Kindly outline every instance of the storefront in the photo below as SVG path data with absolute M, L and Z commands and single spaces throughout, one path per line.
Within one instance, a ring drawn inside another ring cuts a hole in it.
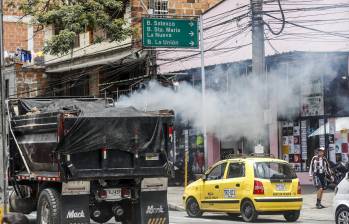
M 278 130 L 279 136 L 279 157 L 289 162 L 297 172 L 302 184 L 312 184 L 312 179 L 308 174 L 310 162 L 319 147 L 325 147 L 327 156 L 330 161 L 334 163 L 342 162 L 348 162 L 349 124 L 349 88 L 348 65 L 348 56 L 344 57 L 337 57 L 337 59 L 331 68 L 331 74 L 325 73 L 321 74 L 322 71 L 313 71 L 319 74 L 316 79 L 304 82 L 300 87 L 298 100 L 300 104 L 298 117 L 293 115 L 291 119 L 279 118 Z
M 302 184 L 312 184 L 312 180 L 308 173 L 310 161 L 320 146 L 326 147 L 329 160 L 335 163 L 339 161 L 348 161 L 349 127 L 349 90 L 348 61 L 349 53 L 345 52 L 320 53 L 308 52 L 290 52 L 266 57 L 267 77 L 269 73 L 280 75 L 282 80 L 290 83 L 290 89 L 281 91 L 293 92 L 291 97 L 284 100 L 288 101 L 281 104 L 284 106 L 276 105 L 277 100 L 269 98 L 268 103 L 270 114 L 266 128 L 268 136 L 258 138 L 250 136 L 246 132 L 232 136 L 227 139 L 208 138 L 208 154 L 209 166 L 221 159 L 227 158 L 232 154 L 243 154 L 248 155 L 255 152 L 255 147 L 259 145 L 264 146 L 264 153 L 286 160 L 294 167 Z M 204 159 L 203 137 L 199 130 L 195 130 L 178 121 L 179 125 L 176 129 L 176 161 L 184 161 L 184 153 L 187 147 L 189 151 L 189 169 L 193 175 L 203 173 Z M 222 86 L 231 92 L 230 86 L 225 83 L 233 76 L 246 76 L 251 75 L 251 59 L 241 62 L 206 67 L 207 83 L 206 87 L 212 89 L 219 88 L 214 85 Z M 200 77 L 200 68 L 186 71 L 193 80 L 186 80 L 194 85 L 194 81 Z M 249 128 L 253 129 L 255 124 L 249 123 Z M 274 96 L 279 94 L 270 94 L 269 97 Z M 201 84 L 195 82 L 195 86 Z M 220 82 L 215 82 L 216 78 Z
M 174 159 L 175 167 L 176 165 L 176 177 L 173 181 L 177 184 L 183 184 L 184 180 L 185 158 L 186 151 L 188 156 L 187 160 L 188 162 L 188 180 L 190 181 L 195 180 L 204 173 L 205 169 L 204 143 L 203 134 L 198 130 L 191 127 L 189 123 L 185 126 L 181 121 L 179 117 L 177 117 L 175 127 L 173 134 L 174 144 L 171 155 Z

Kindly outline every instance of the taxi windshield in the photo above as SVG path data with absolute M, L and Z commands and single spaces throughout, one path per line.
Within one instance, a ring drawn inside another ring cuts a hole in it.
M 255 165 L 254 170 L 255 176 L 256 178 L 267 179 L 292 179 L 297 178 L 296 174 L 293 169 L 290 165 L 286 163 L 276 162 L 256 162 Z

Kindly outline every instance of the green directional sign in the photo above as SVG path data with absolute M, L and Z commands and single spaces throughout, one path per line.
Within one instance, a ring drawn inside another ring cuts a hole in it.
M 153 47 L 176 48 L 198 48 L 198 21 L 195 19 L 176 19 L 154 18 L 142 18 L 143 42 L 143 47 Z

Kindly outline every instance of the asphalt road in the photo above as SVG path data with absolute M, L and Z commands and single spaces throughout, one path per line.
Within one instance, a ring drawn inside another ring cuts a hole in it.
M 224 214 L 205 213 L 202 218 L 189 218 L 185 212 L 170 211 L 170 224 L 190 224 L 207 223 L 222 224 L 243 223 L 242 217 L 235 218 L 231 218 Z M 300 218 L 296 223 L 317 224 L 330 224 L 335 222 L 331 218 L 333 217 L 328 217 L 328 219 L 317 220 L 313 213 L 313 217 L 309 217 L 310 213 Z M 267 215 L 269 216 L 260 216 L 255 223 L 271 223 L 276 224 L 281 223 L 285 224 L 285 220 L 282 215 L 277 215 L 273 216 Z
M 207 223 L 222 224 L 226 224 L 243 223 L 241 217 L 235 218 L 231 218 L 224 214 L 216 213 L 204 213 L 203 218 L 189 218 L 185 212 L 175 211 L 170 211 L 170 224 L 202 224 Z M 295 223 L 316 224 L 329 224 L 334 223 L 332 217 L 318 217 L 315 212 L 310 213 L 306 212 L 302 212 L 300 219 Z M 259 216 L 258 220 L 254 223 L 263 223 L 282 224 L 286 223 L 284 217 L 279 215 L 272 216 L 269 215 L 265 216 Z M 36 223 L 36 217 L 35 213 L 28 215 L 32 224 Z M 319 212 L 322 210 L 313 210 Z M 115 222 L 109 221 L 110 224 Z

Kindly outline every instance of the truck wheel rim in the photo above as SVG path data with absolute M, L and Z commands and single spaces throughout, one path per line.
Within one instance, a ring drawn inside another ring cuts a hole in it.
M 49 222 L 48 223 L 49 217 L 49 205 L 47 201 L 44 201 L 41 208 L 41 224 L 48 224 Z
M 338 223 L 341 224 L 348 224 L 349 222 L 349 212 L 347 211 L 343 211 L 339 213 L 338 218 Z

